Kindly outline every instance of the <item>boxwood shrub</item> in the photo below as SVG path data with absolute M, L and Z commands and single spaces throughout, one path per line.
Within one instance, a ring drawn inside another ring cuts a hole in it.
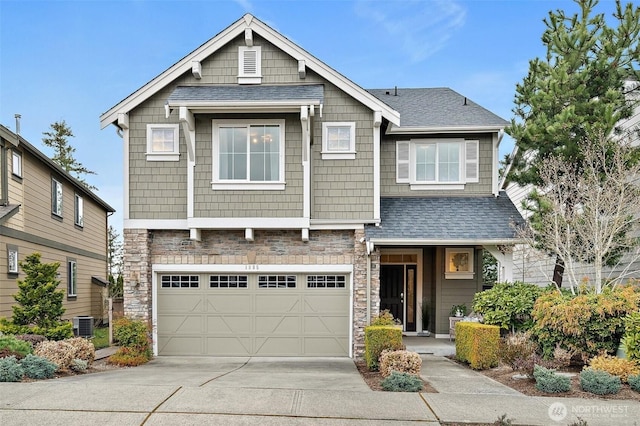
M 365 328 L 365 361 L 369 370 L 378 370 L 379 366 L 379 358 L 383 350 L 399 350 L 404 349 L 402 342 L 402 331 L 399 327 L 389 326 L 369 326 Z
M 461 361 L 469 363 L 471 368 L 476 370 L 491 368 L 497 366 L 499 359 L 500 337 L 500 330 L 499 326 L 480 324 L 482 323 L 460 321 L 456 323 L 456 328 L 455 332 L 456 340 L 456 358 Z

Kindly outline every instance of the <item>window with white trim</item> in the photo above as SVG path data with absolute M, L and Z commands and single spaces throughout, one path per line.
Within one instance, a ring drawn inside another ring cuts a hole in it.
M 479 140 L 449 139 L 420 139 L 396 142 L 396 183 L 411 183 L 411 189 L 464 189 L 464 184 L 479 182 Z
M 261 70 L 261 46 L 254 46 L 250 47 L 246 46 L 239 46 L 238 55 L 238 84 L 260 84 L 262 79 Z
M 307 275 L 307 288 L 346 288 L 346 275 Z
M 22 156 L 20 152 L 14 149 L 13 151 L 12 149 L 12 174 L 17 177 L 22 178 Z
M 74 218 L 74 224 L 80 227 L 83 227 L 84 224 L 83 219 L 83 197 L 76 193 L 75 195 Z
M 147 124 L 147 150 L 146 157 L 147 161 L 179 161 L 179 124 Z
M 284 190 L 284 178 L 285 120 L 265 120 L 257 121 L 237 120 L 213 121 L 213 170 L 212 189 L 248 189 L 271 190 Z
M 63 188 L 61 182 L 57 181 L 58 180 L 52 178 L 52 213 L 58 217 L 62 217 L 63 213 Z
M 322 159 L 355 159 L 356 150 L 355 147 L 355 122 L 324 122 L 322 125 Z
M 18 247 L 13 245 L 7 245 L 7 267 L 8 265 L 7 272 L 10 274 L 19 274 L 19 269 L 18 260 L 19 258 Z
M 75 259 L 68 259 L 67 264 L 67 297 L 73 297 L 77 296 L 77 263 Z
M 248 284 L 248 275 L 210 275 L 210 288 L 247 288 Z
M 161 284 L 161 288 L 199 288 L 199 275 L 162 275 L 160 278 Z
M 290 275 L 258 275 L 258 288 L 296 288 L 296 276 Z

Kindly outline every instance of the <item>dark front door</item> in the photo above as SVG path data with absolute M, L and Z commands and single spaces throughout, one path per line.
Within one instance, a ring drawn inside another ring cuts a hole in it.
M 404 265 L 382 265 L 380 277 L 380 311 L 389 310 L 394 317 L 404 323 L 404 303 L 403 298 L 404 276 Z

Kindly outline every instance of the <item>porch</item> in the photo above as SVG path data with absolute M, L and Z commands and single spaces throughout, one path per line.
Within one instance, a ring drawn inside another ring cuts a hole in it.
M 403 335 L 403 342 L 407 350 L 421 354 L 431 354 L 437 356 L 446 356 L 455 354 L 455 342 L 451 341 L 447 338 L 436 338 L 432 336 L 411 336 Z

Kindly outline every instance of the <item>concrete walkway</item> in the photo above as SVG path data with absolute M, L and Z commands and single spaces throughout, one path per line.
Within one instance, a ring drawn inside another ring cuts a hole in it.
M 395 393 L 371 391 L 361 377 L 352 360 L 344 358 L 227 358 L 192 357 L 159 357 L 144 366 L 28 383 L 0 383 L 0 425 L 61 425 L 68 426 L 92 424 L 125 426 L 132 425 L 190 425 L 194 424 L 255 425 L 434 425 L 447 422 L 456 423 L 491 424 L 504 414 L 516 425 L 568 425 L 582 417 L 590 426 L 607 425 L 634 425 L 640 418 L 640 403 L 633 401 L 614 401 L 525 396 L 479 373 L 470 370 L 440 356 L 424 354 L 421 375 L 440 393 Z

